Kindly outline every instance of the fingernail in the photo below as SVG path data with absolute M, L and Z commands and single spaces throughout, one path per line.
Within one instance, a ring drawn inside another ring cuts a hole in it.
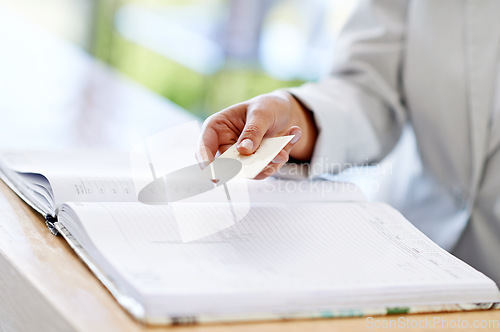
M 245 149 L 252 150 L 253 146 L 253 142 L 249 139 L 244 139 L 239 145 L 238 147 L 247 148 Z
M 280 164 L 286 162 L 286 159 L 283 157 L 279 155 L 277 155 L 272 161 L 272 163 L 276 164 Z
M 297 129 L 295 130 L 291 133 L 291 135 L 295 135 L 294 136 L 291 141 L 292 144 L 295 144 L 300 138 L 302 134 L 300 130 Z

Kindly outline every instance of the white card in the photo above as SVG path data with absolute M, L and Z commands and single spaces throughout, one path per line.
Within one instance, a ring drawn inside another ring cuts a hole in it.
M 229 158 L 239 160 L 242 164 L 242 168 L 237 177 L 255 178 L 278 154 L 292 139 L 295 135 L 289 135 L 280 137 L 266 138 L 263 139 L 260 146 L 253 155 L 243 155 L 238 152 L 236 147 L 237 143 L 233 145 L 218 158 Z

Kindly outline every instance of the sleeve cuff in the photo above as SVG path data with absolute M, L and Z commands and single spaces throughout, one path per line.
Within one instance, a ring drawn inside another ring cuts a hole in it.
M 312 158 L 306 176 L 312 178 L 328 173 L 332 174 L 337 173 L 349 167 L 369 162 L 376 157 L 380 150 L 372 127 L 359 104 L 359 91 L 355 87 L 335 79 L 331 79 L 318 83 L 309 83 L 297 88 L 288 89 L 288 91 L 309 109 L 312 113 L 318 129 L 318 135 Z M 362 105 L 366 107 L 371 105 Z

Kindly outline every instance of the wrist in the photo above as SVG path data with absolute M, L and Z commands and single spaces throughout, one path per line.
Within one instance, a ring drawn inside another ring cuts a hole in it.
M 290 104 L 292 116 L 292 125 L 300 126 L 302 133 L 302 137 L 295 145 L 289 155 L 294 159 L 302 162 L 306 162 L 310 161 L 313 153 L 318 134 L 318 130 L 314 118 L 313 113 L 298 99 L 286 90 L 286 93 Z

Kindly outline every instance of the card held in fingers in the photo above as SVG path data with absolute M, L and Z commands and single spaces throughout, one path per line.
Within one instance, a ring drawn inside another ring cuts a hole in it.
M 237 176 L 237 177 L 254 178 L 276 157 L 279 153 L 292 139 L 295 135 L 289 135 L 287 136 L 269 138 L 264 138 L 259 147 L 252 155 L 246 155 L 240 154 L 237 150 L 237 142 L 233 145 L 218 158 L 228 158 L 235 159 L 241 162 L 242 166 L 241 170 Z

